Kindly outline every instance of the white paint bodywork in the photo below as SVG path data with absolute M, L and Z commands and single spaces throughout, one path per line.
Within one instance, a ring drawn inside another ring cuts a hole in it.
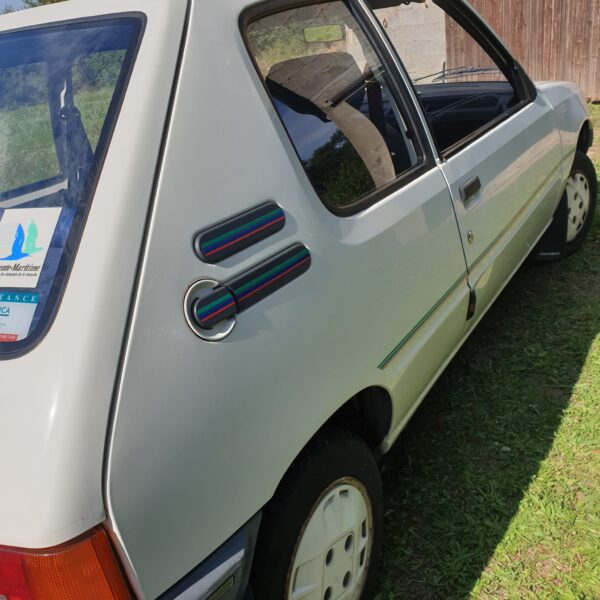
M 38 549 L 65 542 L 108 518 L 138 595 L 154 599 L 208 556 L 269 501 L 286 469 L 322 424 L 355 393 L 372 385 L 389 390 L 393 403 L 392 425 L 382 448 L 390 446 L 422 398 L 548 225 L 564 186 L 586 111 L 576 89 L 566 84 L 543 84 L 538 99 L 469 147 L 359 215 L 342 219 L 326 211 L 311 187 L 243 45 L 237 19 L 248 1 L 190 2 L 189 28 L 155 196 L 150 200 L 188 4 L 186 0 L 81 0 L 0 18 L 0 31 L 102 14 L 137 11 L 147 14 L 146 32 L 63 302 L 50 332 L 37 348 L 18 360 L 0 363 L 0 452 L 4 482 L 10 493 L 0 494 L 0 544 Z M 202 277 L 222 281 L 299 240 L 308 245 L 314 262 L 307 274 L 242 315 L 233 334 L 222 343 L 204 343 L 191 333 L 182 314 L 182 297 L 190 283 Z M 269 198 L 283 206 L 289 219 L 283 231 L 219 265 L 202 265 L 191 249 L 194 232 Z M 480 205 L 473 212 L 462 209 L 457 188 L 477 165 L 484 184 Z M 470 282 L 481 296 L 475 320 L 465 323 Z M 478 246 L 464 259 L 460 233 L 473 228 Z M 149 205 L 150 217 L 138 287 L 135 278 Z M 395 346 L 413 333 L 386 369 L 377 368 Z M 131 327 L 126 329 L 131 293 L 135 291 Z M 111 405 L 115 412 L 106 442 Z M 124 335 L 125 353 L 119 371 Z
M 143 11 L 149 18 L 138 58 L 93 203 L 84 235 L 56 320 L 47 336 L 36 348 L 18 360 L 0 362 L 0 449 L 3 492 L 0 496 L 0 545 L 41 548 L 63 543 L 105 520 L 102 476 L 107 427 L 115 378 L 147 211 L 178 54 L 186 6 L 185 0 L 103 0 L 99 3 L 81 0 L 0 17 L 0 31 L 114 13 Z
M 555 125 L 561 135 L 563 161 L 562 168 L 563 178 L 567 178 L 574 159 L 578 138 L 582 125 L 589 117 L 583 92 L 576 84 L 569 82 L 542 82 L 537 84 L 538 89 L 552 108 Z

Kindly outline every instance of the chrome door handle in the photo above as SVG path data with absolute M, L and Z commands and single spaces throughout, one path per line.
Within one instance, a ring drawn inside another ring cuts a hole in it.
M 470 200 L 480 191 L 482 187 L 481 182 L 478 176 L 476 176 L 464 184 L 459 188 L 461 199 L 466 208 L 470 204 Z

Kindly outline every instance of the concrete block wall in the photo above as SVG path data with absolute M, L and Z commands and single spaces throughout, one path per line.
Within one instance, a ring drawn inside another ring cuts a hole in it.
M 445 13 L 430 1 L 419 4 L 413 4 L 390 8 L 376 10 L 375 12 L 385 28 L 388 35 L 396 47 L 408 71 L 413 79 L 443 70 L 446 59 L 446 38 Z

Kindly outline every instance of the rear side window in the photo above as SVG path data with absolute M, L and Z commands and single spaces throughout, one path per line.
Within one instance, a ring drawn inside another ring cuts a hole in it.
M 274 104 L 314 189 L 326 206 L 335 212 L 356 212 L 374 192 L 384 189 L 421 162 L 422 156 L 415 137 L 409 129 L 405 115 L 392 93 L 388 73 L 345 1 L 331 1 L 298 7 L 250 20 L 246 32 L 247 43 Z
M 22 31 L 0 35 L 0 358 L 12 358 L 26 351 L 36 343 L 48 328 L 59 303 L 83 228 L 95 186 L 139 42 L 144 22 L 142 16 L 127 16 Z
M 42 62 L 5 68 L 0 71 L 0 195 L 36 182 L 50 179 L 59 175 L 59 167 L 54 146 L 49 107 L 47 89 L 43 84 L 45 66 Z

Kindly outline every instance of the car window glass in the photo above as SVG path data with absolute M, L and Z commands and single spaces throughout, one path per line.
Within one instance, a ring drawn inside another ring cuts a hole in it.
M 103 122 L 103 116 L 107 114 L 120 73 L 125 56 L 125 50 L 113 50 L 102 52 L 93 52 L 79 56 L 73 64 L 73 74 L 74 101 L 80 112 L 82 121 L 92 148 L 96 149 L 102 128 Z
M 367 0 L 395 48 L 415 86 L 438 148 L 442 152 L 458 144 L 502 115 L 518 102 L 518 98 L 512 85 L 486 51 L 463 27 L 432 0 L 396 1 Z
M 0 359 L 18 356 L 34 346 L 47 330 L 55 313 L 70 270 L 92 198 L 94 186 L 123 95 L 143 25 L 142 19 L 133 16 L 21 30 L 0 35 Z
M 344 1 L 334 1 L 295 8 L 266 16 L 250 22 L 247 32 L 248 44 L 278 113 L 284 124 L 308 176 L 321 200 L 332 209 L 347 209 L 373 192 L 393 182 L 401 175 L 419 163 L 420 153 L 403 115 L 390 90 L 388 74 Z
M 44 82 L 46 66 L 42 63 L 34 63 L 0 69 L 0 193 L 25 186 L 39 181 L 52 179 L 58 175 L 59 167 L 53 138 L 47 88 Z

